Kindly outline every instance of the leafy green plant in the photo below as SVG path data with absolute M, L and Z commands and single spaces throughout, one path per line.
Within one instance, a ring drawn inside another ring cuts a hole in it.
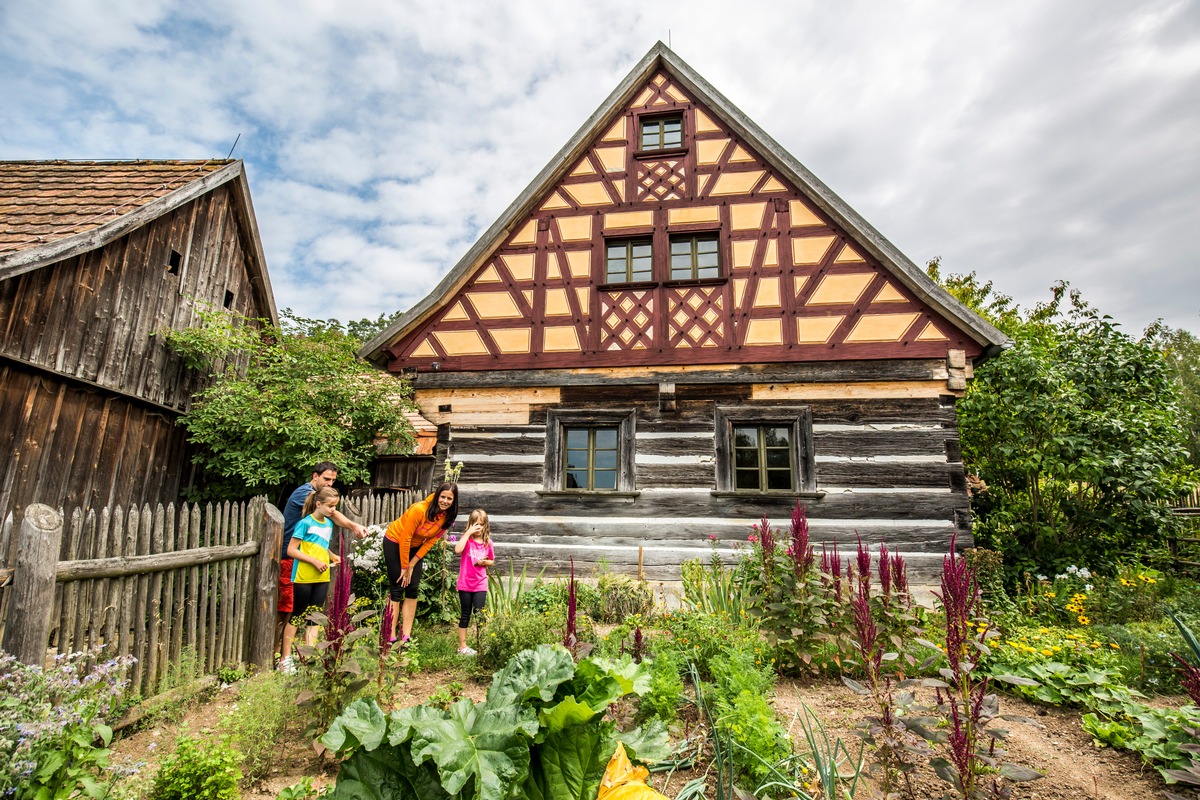
M 516 796 L 540 800 L 594 797 L 606 765 L 619 740 L 638 760 L 653 761 L 670 755 L 662 725 L 620 733 L 604 716 L 609 706 L 624 696 L 645 691 L 649 678 L 648 669 L 629 660 L 583 659 L 577 665 L 563 647 L 546 645 L 517 654 L 494 678 L 483 703 L 462 698 L 445 710 L 426 705 L 400 709 L 386 716 L 373 700 L 360 699 L 347 708 L 321 740 L 326 747 L 343 758 L 333 798 L 360 798 L 368 786 L 372 796 L 384 800 L 395 798 L 496 800 Z
M 664 649 L 661 653 L 648 662 L 651 673 L 649 688 L 640 698 L 638 706 L 638 720 L 643 721 L 650 719 L 657 719 L 667 726 L 673 723 L 678 715 L 679 706 L 684 696 L 684 686 L 681 674 L 682 660 L 676 650 Z
M 326 797 L 331 790 L 331 786 L 319 791 L 314 787 L 311 777 L 305 776 L 298 782 L 282 789 L 277 795 L 276 800 L 311 800 L 315 798 Z
M 567 621 L 567 607 L 557 605 L 542 613 L 522 609 L 514 614 L 494 614 L 488 617 L 476 659 L 477 667 L 483 670 L 494 670 L 505 664 L 515 655 L 521 651 L 534 648 L 541 644 L 550 644 L 562 641 Z M 595 642 L 595 629 L 590 617 L 579 615 L 576 620 L 576 634 L 581 642 Z
M 598 599 L 595 617 L 598 621 L 613 623 L 622 621 L 628 616 L 635 614 L 642 615 L 647 614 L 653 609 L 654 597 L 652 589 L 643 581 L 639 581 L 630 575 L 605 572 L 597 580 Z
M 528 590 L 526 585 L 528 564 L 523 564 L 519 579 L 515 574 L 514 562 L 509 559 L 509 573 L 507 581 L 499 574 L 499 570 L 490 570 L 488 576 L 488 604 L 490 612 L 497 615 L 513 615 L 521 608 L 522 600 Z M 541 575 L 545 572 L 544 567 L 537 580 L 540 585 Z
M 745 616 L 747 604 L 745 598 L 749 590 L 749 571 L 739 562 L 731 567 L 726 567 L 718 556 L 714 555 L 707 564 L 696 558 L 681 564 L 681 575 L 685 602 L 690 609 L 714 616 L 722 616 L 731 620 L 738 620 Z
M 241 776 L 238 766 L 239 757 L 224 740 L 212 741 L 204 743 L 185 734 L 177 738 L 176 751 L 162 762 L 155 778 L 149 800 L 236 800 L 240 798 L 239 783 Z
M 754 653 L 756 666 L 774 669 L 774 650 L 763 639 L 755 623 L 749 620 L 745 625 L 732 624 L 724 618 L 697 612 L 676 610 L 663 613 L 658 619 L 658 625 L 669 635 L 652 638 L 649 649 L 656 657 L 661 656 L 666 649 L 676 650 L 684 660 L 695 664 L 702 678 L 711 679 L 710 662 L 728 649 L 742 649 Z
M 220 720 L 219 729 L 225 736 L 233 752 L 239 754 L 243 785 L 247 786 L 262 780 L 269 775 L 279 756 L 284 734 L 293 723 L 295 716 L 293 710 L 293 689 L 284 673 L 272 671 L 259 674 L 239 686 L 236 702 L 232 710 Z
M 26 800 L 62 797 L 104 797 L 110 781 L 104 773 L 109 761 L 112 724 L 126 708 L 124 674 L 133 661 L 132 656 L 97 662 L 98 653 L 76 653 L 56 656 L 52 664 L 44 668 L 24 664 L 0 650 L 0 796 Z
M 1120 662 L 1120 646 L 1094 629 L 1070 629 L 1057 626 L 1017 625 L 1008 628 L 991 643 L 991 653 L 980 660 L 990 669 L 1002 672 L 1010 665 L 1033 664 L 1053 661 L 1074 666 L 1087 666 L 1118 669 Z
M 1113 650 L 1126 684 L 1149 694 L 1170 694 L 1183 692 L 1171 653 L 1182 651 L 1187 646 L 1173 623 L 1168 620 L 1159 620 L 1154 622 L 1136 622 L 1119 625 L 1094 626 L 1089 632 L 1100 641 L 1109 640 L 1118 647 Z
M 1141 693 L 1125 686 L 1118 670 L 1084 666 L 1072 666 L 1051 661 L 1042 663 L 1022 664 L 1006 664 L 997 668 L 1004 670 L 1001 674 L 1023 678 L 1030 681 L 1014 684 L 1010 681 L 1009 691 L 1030 700 L 1050 705 L 1080 706 L 1110 715 L 1118 714 L 1136 698 L 1145 697 Z
M 452 682 L 441 687 L 429 697 L 428 705 L 443 711 L 448 711 L 451 706 L 463 697 L 463 684 L 459 682 Z
M 775 683 L 775 675 L 773 669 L 755 663 L 757 659 L 753 652 L 730 647 L 709 662 L 714 682 L 708 692 L 715 723 L 731 742 L 741 747 L 730 752 L 731 762 L 736 769 L 746 775 L 756 784 L 765 783 L 770 777 L 768 766 L 785 761 L 792 753 L 786 732 L 780 724 L 770 703 Z M 747 758 L 746 752 L 757 754 L 757 758 Z

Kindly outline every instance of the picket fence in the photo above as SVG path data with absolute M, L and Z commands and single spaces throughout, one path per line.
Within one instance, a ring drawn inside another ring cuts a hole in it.
M 34 664 L 56 654 L 103 648 L 105 658 L 130 655 L 137 659 L 129 674 L 130 688 L 147 698 L 168 687 L 179 673 L 214 674 L 224 666 L 269 665 L 273 654 L 279 539 L 283 516 L 261 496 L 248 501 L 132 508 L 74 509 L 68 514 L 41 506 L 42 516 L 35 520 L 6 520 L 0 530 L 0 633 L 3 648 Z M 365 525 L 386 525 L 420 496 L 415 492 L 386 492 L 347 497 L 342 508 L 348 517 Z

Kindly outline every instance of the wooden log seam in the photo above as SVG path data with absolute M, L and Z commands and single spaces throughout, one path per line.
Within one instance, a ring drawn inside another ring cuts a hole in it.
M 101 578 L 122 577 L 214 563 L 253 556 L 259 552 L 260 543 L 255 541 L 238 545 L 205 547 L 155 554 L 59 562 L 56 572 L 56 581 L 61 582 Z

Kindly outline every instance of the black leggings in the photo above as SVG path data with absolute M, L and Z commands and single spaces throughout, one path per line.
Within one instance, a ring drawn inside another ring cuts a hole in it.
M 459 629 L 468 629 L 473 610 L 477 612 L 484 610 L 486 599 L 487 590 L 474 592 L 459 590 L 458 593 L 460 601 L 460 612 Z
M 291 624 L 298 627 L 298 618 L 302 619 L 311 607 L 323 611 L 327 598 L 329 581 L 316 583 L 293 583 L 294 599 L 293 611 L 290 620 Z
M 387 568 L 389 591 L 389 599 L 394 602 L 399 602 L 403 599 L 417 599 L 419 595 L 419 586 L 423 570 L 423 559 L 416 559 L 416 554 L 419 548 L 411 548 L 409 555 L 409 560 L 414 569 L 408 587 L 401 587 L 398 582 L 401 576 L 402 571 L 399 548 L 399 544 L 385 537 L 383 541 L 383 552 Z

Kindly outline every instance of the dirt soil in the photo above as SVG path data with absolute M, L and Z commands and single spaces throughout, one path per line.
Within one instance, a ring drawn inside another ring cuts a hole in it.
M 1133 753 L 1094 746 L 1090 737 L 1080 729 L 1078 712 L 1035 705 L 1002 695 L 1001 712 L 1034 718 L 1040 727 L 1006 721 L 996 721 L 1010 732 L 1007 761 L 1030 766 L 1045 774 L 1042 780 L 1015 785 L 1013 797 L 1019 800 L 1161 800 L 1165 784 L 1153 769 L 1143 768 Z M 160 718 L 114 743 L 115 760 L 145 761 L 150 772 L 172 748 L 177 734 L 186 726 L 191 735 L 214 736 L 221 716 L 236 702 L 237 686 L 223 688 L 208 698 L 168 718 Z M 837 682 L 826 680 L 805 684 L 784 678 L 776 687 L 775 706 L 786 725 L 805 704 L 821 719 L 831 737 L 840 736 L 858 753 L 854 723 L 867 711 L 867 701 Z M 321 759 L 298 735 L 281 743 L 277 767 L 266 781 L 242 793 L 245 800 L 273 800 L 281 789 L 310 776 L 316 789 L 333 782 L 336 772 L 330 761 Z M 404 686 L 398 705 L 417 704 L 454 681 L 464 684 L 464 696 L 482 701 L 488 686 L 456 672 L 426 672 L 411 678 Z M 946 788 L 927 766 L 919 768 L 914 778 L 914 796 L 921 799 L 940 797 Z M 686 781 L 703 773 L 697 771 L 656 776 L 655 786 L 672 797 Z M 857 797 L 871 797 L 870 786 L 860 786 Z M 792 737 L 803 739 L 797 724 Z

